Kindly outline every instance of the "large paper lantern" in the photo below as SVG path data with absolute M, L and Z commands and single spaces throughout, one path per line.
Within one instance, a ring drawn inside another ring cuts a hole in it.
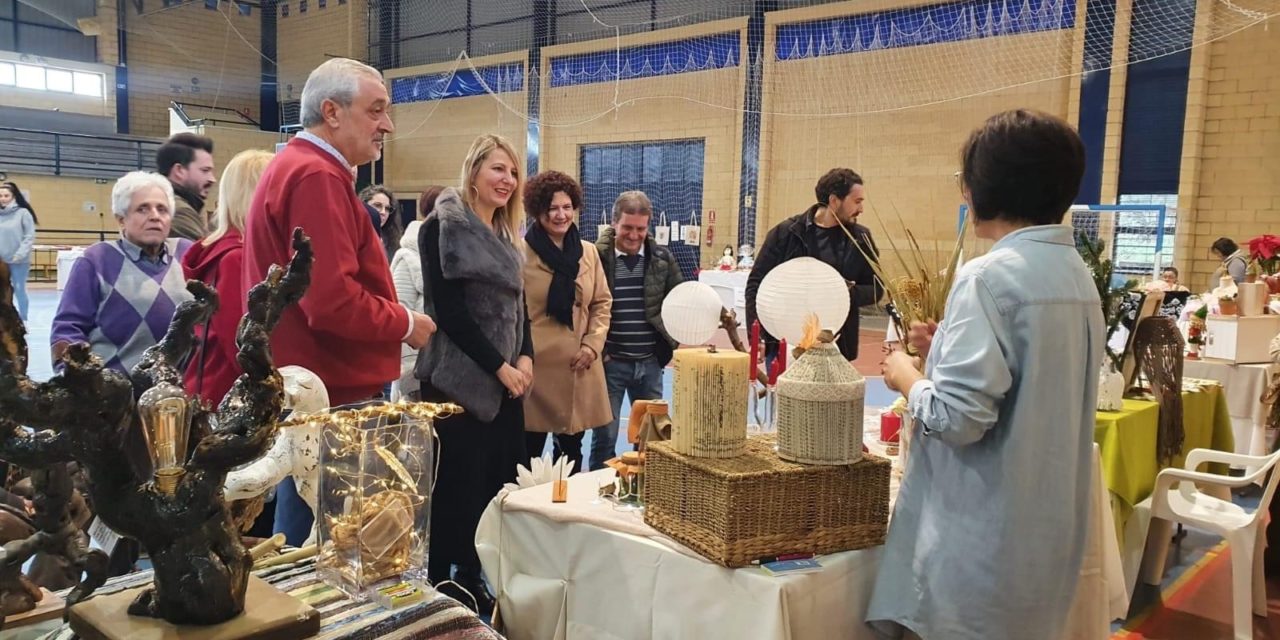
M 705 283 L 694 281 L 688 281 L 680 284 L 671 290 L 664 300 L 661 315 L 667 333 L 681 344 L 690 345 L 701 345 L 708 342 L 720 325 L 720 316 L 723 305 L 719 295 L 714 289 Z
M 820 329 L 828 329 L 837 334 L 843 326 L 850 311 L 849 285 L 833 267 L 811 257 L 799 257 L 788 261 L 771 270 L 762 281 L 756 297 L 757 313 L 762 326 L 774 337 L 785 339 L 789 344 L 796 345 L 801 341 L 810 314 L 817 314 Z

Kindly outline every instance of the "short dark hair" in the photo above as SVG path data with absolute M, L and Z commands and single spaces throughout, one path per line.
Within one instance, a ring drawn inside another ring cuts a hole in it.
M 1224 257 L 1228 257 L 1235 253 L 1239 248 L 1237 244 L 1231 239 L 1226 237 L 1219 237 L 1210 247 Z
M 652 216 L 652 202 L 643 191 L 637 190 L 625 191 L 617 197 L 613 206 L 612 220 L 614 224 L 620 223 L 624 214 Z
M 975 218 L 983 222 L 1000 218 L 1011 221 L 1023 221 L 1033 225 L 1060 224 L 1078 194 L 1085 166 L 1084 146 L 1077 132 L 1061 118 L 1038 111 L 1019 109 L 995 114 L 971 134 L 962 151 L 962 182 L 968 190 Z
M 1167 266 L 1162 269 L 1162 273 L 1167 272 L 1171 272 L 1175 277 L 1179 277 L 1179 272 L 1177 268 L 1172 266 Z
M 434 210 L 436 201 L 444 189 L 444 186 L 433 185 L 426 188 L 419 197 L 418 204 L 418 215 L 419 219 L 425 219 Z
M 196 150 L 202 150 L 210 154 L 213 154 L 214 144 L 211 138 L 193 133 L 183 132 L 172 136 L 156 151 L 156 166 L 158 173 L 168 176 L 174 164 L 186 166 L 195 160 Z
M 830 196 L 834 195 L 839 199 L 843 199 L 848 196 L 854 185 L 860 185 L 864 184 L 862 177 L 851 169 L 845 168 L 833 168 L 820 178 L 815 187 L 815 196 L 819 205 L 828 206 Z
M 523 206 L 527 215 L 536 219 L 548 213 L 554 195 L 558 192 L 563 192 L 570 198 L 572 205 L 575 210 L 581 209 L 583 196 L 581 187 L 575 179 L 559 171 L 550 170 L 539 173 L 528 179 L 524 189 L 523 198 Z

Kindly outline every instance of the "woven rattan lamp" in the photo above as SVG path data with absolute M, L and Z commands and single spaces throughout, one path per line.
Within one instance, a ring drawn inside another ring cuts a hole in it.
M 806 350 L 778 380 L 777 396 L 778 408 L 778 455 L 785 460 L 806 464 L 839 465 L 855 463 L 862 458 L 863 417 L 865 398 L 865 380 L 843 356 L 833 343 L 834 337 L 830 331 L 823 330 L 815 345 Z

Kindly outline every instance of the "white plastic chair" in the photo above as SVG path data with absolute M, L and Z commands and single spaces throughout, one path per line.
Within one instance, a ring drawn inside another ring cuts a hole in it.
M 1187 456 L 1184 469 L 1168 468 L 1160 472 L 1152 495 L 1137 506 L 1137 510 L 1149 510 L 1152 520 L 1143 561 L 1143 578 L 1149 584 L 1160 585 L 1170 538 L 1170 523 L 1178 522 L 1219 534 L 1227 541 L 1231 554 L 1232 566 L 1234 639 L 1252 640 L 1252 615 L 1267 616 L 1266 593 L 1262 567 L 1262 555 L 1265 544 L 1265 524 L 1263 520 L 1280 478 L 1280 473 L 1271 473 L 1257 509 L 1248 511 L 1230 501 L 1208 494 L 1209 487 L 1227 490 L 1252 484 L 1270 472 L 1280 458 L 1280 452 L 1265 456 L 1248 456 L 1207 449 L 1195 449 Z M 1234 477 L 1195 471 L 1200 464 L 1208 462 L 1241 465 L 1254 471 L 1242 477 Z

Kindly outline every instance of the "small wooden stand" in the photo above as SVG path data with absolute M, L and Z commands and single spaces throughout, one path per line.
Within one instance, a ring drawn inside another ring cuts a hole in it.
M 243 614 L 222 624 L 211 626 L 177 626 L 163 620 L 129 615 L 126 610 L 144 587 L 89 599 L 71 608 L 69 618 L 71 629 L 84 640 L 290 640 L 310 637 L 319 632 L 320 616 L 315 609 L 284 593 L 257 577 L 250 576 L 245 600 L 246 608 Z
M 5 617 L 3 628 L 9 630 L 24 626 L 30 625 L 60 617 L 65 606 L 65 600 L 41 586 L 43 596 L 35 608 L 29 611 Z
M 568 485 L 567 480 L 554 480 L 552 488 L 552 503 L 563 503 L 567 502 L 567 497 Z

